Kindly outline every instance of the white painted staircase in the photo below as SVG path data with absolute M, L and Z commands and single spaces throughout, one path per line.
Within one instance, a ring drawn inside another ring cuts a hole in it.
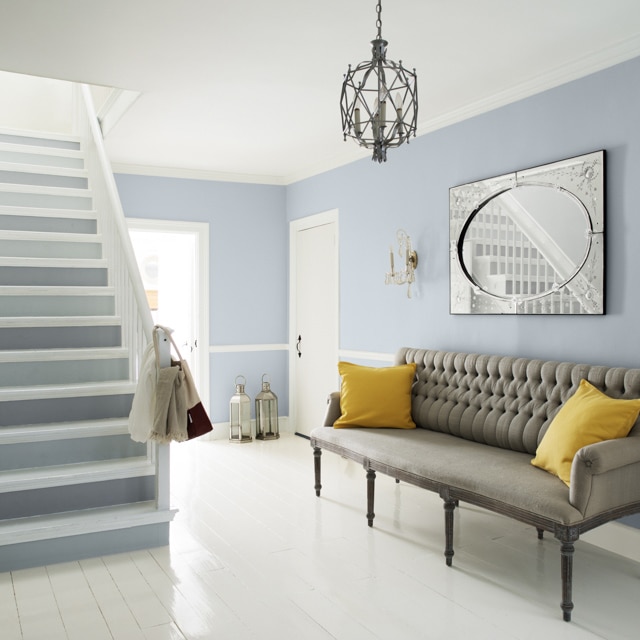
M 168 458 L 156 446 L 132 442 L 126 425 L 137 374 L 136 349 L 124 328 L 130 322 L 121 315 L 112 266 L 105 257 L 109 250 L 87 172 L 82 139 L 0 130 L 0 571 L 44 564 L 167 543 L 171 513 L 161 493 L 167 481 L 158 475 L 168 469 Z M 164 455 L 166 467 L 158 466 Z

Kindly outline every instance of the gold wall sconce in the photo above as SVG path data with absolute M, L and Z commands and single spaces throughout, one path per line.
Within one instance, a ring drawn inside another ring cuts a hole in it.
M 415 282 L 415 272 L 418 262 L 418 257 L 417 252 L 413 250 L 410 236 L 403 230 L 401 229 L 396 232 L 396 237 L 398 245 L 398 254 L 402 261 L 404 269 L 399 270 L 395 270 L 394 251 L 392 246 L 390 246 L 390 271 L 385 274 L 385 284 L 408 285 L 407 292 L 407 297 L 411 299 L 411 284 Z

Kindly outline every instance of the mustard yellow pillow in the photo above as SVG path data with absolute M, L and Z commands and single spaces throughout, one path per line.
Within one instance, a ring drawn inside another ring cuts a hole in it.
M 598 390 L 587 381 L 583 379 L 574 395 L 566 401 L 554 418 L 538 447 L 532 464 L 557 476 L 569 486 L 572 461 L 578 450 L 587 445 L 611 439 L 625 437 L 634 425 L 640 411 L 640 400 L 631 400 L 613 399 Z
M 407 429 L 416 427 L 411 415 L 411 389 L 416 369 L 415 363 L 389 367 L 368 367 L 340 361 L 337 367 L 342 378 L 340 402 L 341 416 L 334 424 L 334 428 L 351 427 L 390 427 Z

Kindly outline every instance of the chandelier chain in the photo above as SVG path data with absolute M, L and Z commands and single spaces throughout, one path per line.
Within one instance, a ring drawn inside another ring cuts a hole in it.
M 381 17 L 381 0 L 378 0 L 376 11 L 377 11 L 377 18 L 376 22 L 377 30 L 377 38 L 380 39 L 382 38 L 381 33 L 382 22 Z

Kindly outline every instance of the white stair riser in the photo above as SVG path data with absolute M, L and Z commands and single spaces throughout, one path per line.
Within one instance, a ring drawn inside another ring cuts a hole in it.
M 0 317 L 51 316 L 106 316 L 115 314 L 115 300 L 113 296 L 88 295 L 82 296 L 47 295 L 21 296 L 3 296 L 0 308 Z
M 14 362 L 0 362 L 0 387 L 23 387 L 29 385 L 69 384 L 84 382 L 102 382 L 128 379 L 129 367 L 127 358 L 112 359 L 67 361 Z
M 26 443 L 3 445 L 3 454 L 0 460 L 0 482 L 2 478 L 2 472 L 12 471 L 37 467 L 46 467 L 131 458 L 144 458 L 146 454 L 146 445 L 132 441 L 128 434 L 112 436 L 64 440 L 49 442 Z
M 50 423 L 53 417 L 60 422 L 85 421 L 109 418 L 119 418 L 128 416 L 131 407 L 132 395 L 108 395 L 93 397 L 34 399 L 0 402 L 0 426 L 15 426 L 23 424 L 29 425 Z
M 102 245 L 98 242 L 74 242 L 58 240 L 53 237 L 48 239 L 28 240 L 0 239 L 0 256 L 11 257 L 28 257 L 97 259 L 102 257 Z

